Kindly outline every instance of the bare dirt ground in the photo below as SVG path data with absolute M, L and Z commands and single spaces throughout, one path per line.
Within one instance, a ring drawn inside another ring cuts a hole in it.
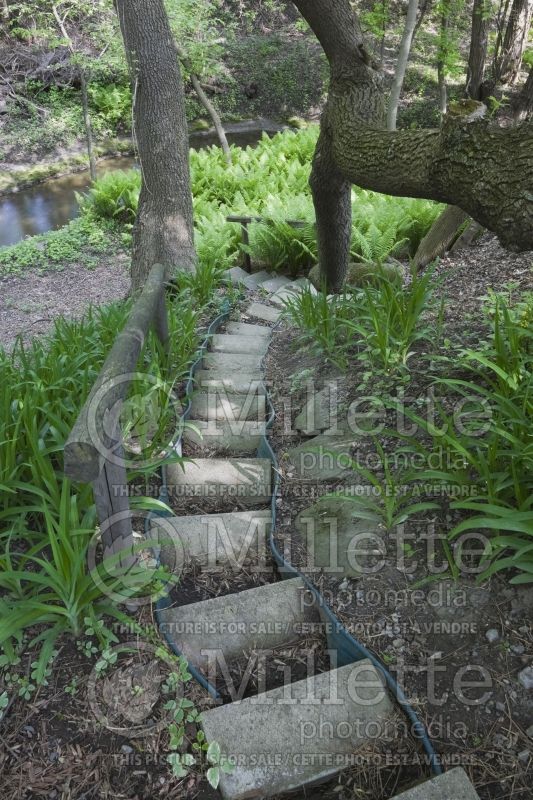
M 130 288 L 129 259 L 125 253 L 120 253 L 109 259 L 105 258 L 93 269 L 74 264 L 60 271 L 53 271 L 42 274 L 31 271 L 19 276 L 7 276 L 0 279 L 0 348 L 8 349 L 12 347 L 17 336 L 22 335 L 26 341 L 49 332 L 53 326 L 54 319 L 60 315 L 77 318 L 82 316 L 90 305 L 103 305 L 127 297 Z

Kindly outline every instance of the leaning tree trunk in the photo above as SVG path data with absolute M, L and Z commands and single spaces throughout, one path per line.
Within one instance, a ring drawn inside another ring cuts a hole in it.
M 142 287 L 153 264 L 160 263 L 165 265 L 168 278 L 177 270 L 194 271 L 196 264 L 193 229 L 193 212 L 189 164 L 189 146 L 183 87 L 179 63 L 163 0 L 115 0 L 132 80 L 134 133 L 142 174 L 142 183 L 137 216 L 133 235 L 132 290 L 137 291 Z
M 529 31 L 533 14 L 533 0 L 513 0 L 512 5 L 501 48 L 495 63 L 495 82 L 500 83 L 514 83 L 520 70 L 522 59 L 528 40 Z
M 472 16 L 472 29 L 465 91 L 467 96 L 475 100 L 481 100 L 488 44 L 488 40 L 491 22 L 490 8 L 487 8 L 486 0 L 474 0 Z
M 415 29 L 418 6 L 418 0 L 409 0 L 406 20 L 401 40 L 397 62 L 387 110 L 387 130 L 392 131 L 396 130 L 396 122 L 399 103 L 405 75 Z
M 196 93 L 200 101 L 211 118 L 227 163 L 232 164 L 231 156 L 231 152 L 222 121 L 218 112 L 207 96 L 201 84 L 199 77 L 193 70 L 189 59 L 182 47 L 176 44 L 176 49 L 179 57 L 185 67 L 189 70 L 191 82 Z
M 533 249 L 533 196 L 530 185 L 533 168 L 533 124 L 527 121 L 519 125 L 504 127 L 480 117 L 485 108 L 480 102 L 471 114 L 471 101 L 465 106 L 469 116 L 464 116 L 461 107 L 444 118 L 441 129 L 384 131 L 383 94 L 381 78 L 365 47 L 358 19 L 349 0 L 294 0 L 296 5 L 319 39 L 329 61 L 331 77 L 327 103 L 321 121 L 321 131 L 313 164 L 311 182 L 316 213 L 321 276 L 330 291 L 338 291 L 343 285 L 349 258 L 350 216 L 350 184 L 393 195 L 425 198 L 458 206 L 484 226 L 496 232 L 504 245 L 523 250 Z

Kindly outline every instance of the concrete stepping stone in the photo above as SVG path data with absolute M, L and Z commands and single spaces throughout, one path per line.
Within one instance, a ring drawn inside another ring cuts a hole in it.
M 224 272 L 224 276 L 231 281 L 231 283 L 236 285 L 244 283 L 250 276 L 245 270 L 240 267 L 236 266 Z
M 268 298 L 270 302 L 284 309 L 287 300 L 294 300 L 300 292 L 300 288 L 291 284 L 283 287 Z
M 308 289 L 313 294 L 318 294 L 318 292 L 309 279 L 304 277 L 294 280 L 292 285 L 301 287 L 301 289 Z
M 259 288 L 264 291 L 270 294 L 274 293 L 283 287 L 286 287 L 287 285 L 292 284 L 292 279 L 284 276 L 276 276 L 262 282 Z
M 288 457 L 293 466 L 294 477 L 311 481 L 323 481 L 336 480 L 354 474 L 352 470 L 345 466 L 346 457 L 351 457 L 353 446 L 356 440 L 354 436 L 345 433 L 338 435 L 323 434 L 308 440 L 304 443 L 288 450 Z
M 379 521 L 362 520 L 354 516 L 355 506 L 350 502 L 332 498 L 324 498 L 300 512 L 295 521 L 295 527 L 301 533 L 308 555 L 307 571 L 315 569 L 339 578 L 345 577 L 356 578 L 369 573 L 383 557 L 384 550 L 383 539 L 383 529 L 379 525 Z M 369 487 L 359 485 L 353 487 L 354 492 L 365 492 Z
M 259 336 L 264 337 L 270 340 L 272 333 L 271 329 L 267 326 L 236 322 L 228 322 L 225 327 L 227 334 L 235 335 L 252 336 L 256 337 Z
M 266 414 L 266 399 L 264 391 L 260 392 L 256 390 L 241 394 L 230 393 L 221 386 L 196 393 L 192 398 L 191 413 L 192 418 L 202 420 L 220 420 L 235 421 L 254 420 L 258 422 L 264 421 Z
M 262 394 L 266 394 L 266 390 L 264 384 L 264 374 L 262 370 L 258 370 L 230 375 L 224 370 L 207 369 L 209 370 L 197 370 L 195 374 L 196 385 L 200 389 L 220 388 L 229 393 L 242 393 L 246 394 L 250 392 Z
M 218 420 L 212 421 L 188 419 L 182 435 L 184 441 L 201 449 L 213 449 L 237 453 L 254 453 L 259 447 L 262 439 L 266 434 L 266 423 L 255 421 L 230 421 Z
M 249 354 L 233 353 L 215 353 L 207 352 L 202 359 L 202 365 L 203 369 L 223 371 L 227 374 L 244 372 L 247 373 L 259 372 L 261 371 L 264 354 L 260 353 Z
M 219 789 L 226 800 L 241 800 L 277 795 L 327 778 L 352 765 L 352 756 L 360 747 L 371 752 L 372 744 L 378 745 L 393 711 L 391 702 L 383 687 L 382 678 L 370 661 L 365 659 L 261 694 L 209 710 L 202 713 L 202 726 L 208 742 L 218 741 L 223 756 L 235 759 L 236 767 L 231 774 L 221 774 Z
M 330 428 L 336 422 L 336 406 L 337 398 L 335 390 L 330 386 L 326 386 L 321 390 L 313 393 L 312 397 L 308 401 L 294 422 L 294 428 L 309 436 L 317 435 Z
M 281 315 L 281 310 L 276 309 L 262 303 L 254 302 L 247 308 L 245 314 L 248 316 L 257 318 L 271 323 L 277 322 Z
M 250 506 L 261 506 L 271 501 L 271 463 L 269 459 L 247 458 L 215 459 L 199 459 L 182 464 L 167 464 L 167 481 L 170 498 L 201 498 L 212 501 L 223 501 Z
M 237 353 L 253 355 L 254 354 L 265 355 L 269 346 L 269 338 L 262 336 L 244 336 L 229 334 L 217 334 L 212 337 L 209 348 L 212 352 L 230 353 L 234 354 Z
M 270 553 L 267 542 L 271 526 L 271 510 L 267 509 L 228 513 L 164 518 L 156 518 L 151 525 L 150 538 L 157 540 L 161 547 L 160 561 L 171 570 L 180 572 L 188 566 L 193 559 L 202 568 L 211 572 L 229 565 L 239 572 L 248 559 L 265 571 L 270 561 Z
M 188 662 L 207 674 L 210 660 L 216 654 L 219 660 L 225 659 L 227 664 L 252 650 L 269 650 L 295 641 L 313 626 L 321 626 L 317 607 L 308 600 L 306 587 L 301 577 L 264 585 L 233 594 L 220 596 L 184 606 L 166 608 L 160 615 L 162 631 L 172 637 Z
M 407 791 L 394 796 L 393 800 L 479 800 L 479 796 L 462 767 L 456 767 L 430 780 L 418 785 Z
M 250 290 L 254 290 L 258 288 L 263 282 L 271 278 L 271 273 L 264 270 L 255 273 L 247 275 L 247 277 L 244 281 L 245 286 Z

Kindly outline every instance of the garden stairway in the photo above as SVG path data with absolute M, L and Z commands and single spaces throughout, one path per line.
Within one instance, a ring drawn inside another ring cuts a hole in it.
M 157 611 L 160 630 L 175 650 L 185 656 L 193 672 L 213 695 L 228 688 L 219 675 L 252 654 L 263 653 L 267 658 L 285 647 L 304 650 L 310 636 L 320 640 L 327 667 L 307 657 L 305 673 L 293 677 L 284 664 L 277 686 L 263 686 L 248 695 L 233 683 L 231 701 L 202 713 L 202 725 L 208 742 L 218 741 L 222 753 L 237 764 L 231 774 L 221 773 L 219 789 L 226 800 L 267 797 L 320 781 L 351 765 L 356 751 L 379 749 L 381 736 L 395 709 L 386 690 L 382 676 L 370 659 L 338 665 L 336 650 L 328 650 L 327 621 L 313 594 L 300 576 L 278 574 L 270 549 L 272 484 L 270 459 L 256 455 L 267 432 L 267 403 L 263 365 L 271 337 L 271 327 L 279 318 L 283 299 L 307 283 L 261 273 L 251 276 L 235 267 L 227 277 L 252 289 L 263 287 L 268 294 L 268 304 L 254 300 L 245 313 L 254 323 L 227 322 L 224 333 L 213 336 L 195 377 L 197 388 L 183 435 L 184 453 L 194 460 L 167 467 L 167 488 L 179 497 L 205 498 L 207 514 L 153 518 L 151 536 L 161 541 L 161 561 L 177 574 L 186 574 L 191 566 L 209 573 L 250 570 L 250 561 L 260 566 L 267 583 L 179 606 L 169 603 Z M 439 800 L 449 795 L 434 794 Z

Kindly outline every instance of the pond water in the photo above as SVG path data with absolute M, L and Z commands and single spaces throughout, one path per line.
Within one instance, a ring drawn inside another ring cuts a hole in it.
M 90 184 L 88 169 L 80 172 L 49 180 L 12 194 L 0 197 L 0 247 L 16 243 L 26 237 L 35 235 L 59 228 L 77 216 L 79 211 L 75 193 L 86 190 Z M 226 128 L 228 139 L 231 143 L 243 146 L 257 143 L 264 132 L 273 135 L 283 128 L 267 119 L 234 124 Z M 130 157 L 119 157 L 102 160 L 98 163 L 98 175 L 120 169 L 128 169 L 135 165 L 135 160 Z M 217 144 L 217 139 L 211 132 L 191 133 L 190 146 L 197 149 Z

